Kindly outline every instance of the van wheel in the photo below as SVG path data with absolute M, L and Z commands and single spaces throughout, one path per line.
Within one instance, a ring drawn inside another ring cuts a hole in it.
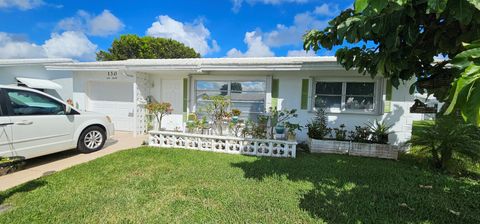
M 77 144 L 77 148 L 80 152 L 87 153 L 96 151 L 102 149 L 104 145 L 106 140 L 106 136 L 105 131 L 101 128 L 97 126 L 91 126 L 84 130 L 81 134 Z

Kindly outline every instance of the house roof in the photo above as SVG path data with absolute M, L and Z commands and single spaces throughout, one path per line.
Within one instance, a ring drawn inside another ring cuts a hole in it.
M 48 64 L 67 63 L 72 63 L 73 61 L 72 59 L 64 58 L 39 58 L 35 59 L 0 59 L 0 67 L 6 67 L 22 65 L 44 65 Z
M 329 67 L 334 68 L 341 68 L 336 62 L 336 57 L 265 57 L 261 58 L 196 58 L 174 59 L 132 59 L 120 61 L 83 62 L 58 63 L 46 66 L 48 70 L 72 70 L 76 71 L 107 70 L 122 70 L 143 71 L 166 70 L 184 70 L 200 72 L 207 71 L 219 71 L 223 70 L 228 71 L 237 70 L 241 71 L 250 70 L 305 70 Z

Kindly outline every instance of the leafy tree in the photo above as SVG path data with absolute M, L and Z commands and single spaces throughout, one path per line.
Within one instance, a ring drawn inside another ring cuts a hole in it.
M 146 59 L 169 58 L 199 58 L 200 56 L 195 50 L 177 41 L 170 39 L 151 37 L 149 36 L 141 37 L 131 34 L 121 35 L 119 39 L 115 39 L 108 51 L 101 51 L 97 52 L 97 61 L 103 61 L 122 60 L 131 59 Z
M 444 169 L 452 158 L 454 153 L 476 160 L 480 159 L 480 130 L 475 126 L 453 116 L 442 116 L 436 120 L 435 124 L 420 130 L 414 135 L 410 141 L 411 144 L 418 146 L 421 151 L 426 151 L 432 154 L 433 163 L 436 168 Z
M 354 9 L 346 9 L 333 19 L 324 30 L 311 30 L 304 37 L 304 49 L 317 51 L 321 48 L 331 49 L 349 42 L 349 47 L 343 47 L 336 51 L 337 61 L 347 70 L 354 68 L 363 75 L 369 74 L 373 77 L 379 75 L 390 79 L 392 84 L 397 88 L 401 82 L 415 77 L 416 81 L 410 89 L 411 94 L 416 90 L 422 93 L 426 92 L 449 104 L 449 102 L 460 102 L 445 112 L 450 113 L 457 109 L 461 109 L 463 114 L 466 119 L 480 125 L 479 111 L 480 105 L 480 91 L 478 87 L 480 48 L 472 48 L 479 45 L 480 33 L 480 0 L 355 0 Z M 434 64 L 434 58 L 438 55 L 442 55 L 447 59 Z M 466 94 L 471 88 L 475 88 L 475 96 Z M 474 103 L 466 108 L 461 104 L 466 102 Z M 453 81 L 456 88 L 449 88 Z M 461 62 L 453 67 L 449 65 L 457 62 Z M 473 43 L 467 45 L 461 43 Z

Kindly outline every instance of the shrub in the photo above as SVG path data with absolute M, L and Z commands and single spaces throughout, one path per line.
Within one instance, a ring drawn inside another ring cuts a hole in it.
M 346 125 L 342 124 L 338 127 L 340 128 L 335 128 L 333 129 L 335 133 L 335 139 L 341 141 L 345 141 L 347 138 L 346 134 L 347 132 L 346 128 L 345 130 L 345 126 Z
M 372 137 L 372 141 L 377 143 L 386 144 L 388 143 L 388 135 L 391 133 L 390 130 L 391 129 L 393 125 L 389 125 L 384 121 L 380 122 L 377 120 L 374 122 L 370 122 L 368 125 L 368 129 L 369 127 Z
M 361 142 L 365 143 L 370 142 L 370 137 L 371 133 L 369 127 L 355 126 L 355 129 L 356 130 L 348 132 L 350 133 L 349 137 L 352 141 L 357 142 Z
M 327 127 L 327 119 L 325 111 L 323 109 L 319 108 L 316 112 L 315 116 L 306 126 L 307 130 L 307 134 L 310 138 L 315 139 L 323 139 L 328 133 L 329 135 L 330 130 L 332 130 Z
M 434 167 L 441 169 L 445 169 L 452 158 L 454 153 L 461 155 L 476 161 L 480 158 L 480 132 L 479 128 L 472 124 L 465 123 L 461 118 L 452 116 L 440 116 L 434 124 L 423 127 L 414 134 L 409 142 L 410 143 L 417 146 L 420 151 L 431 153 Z

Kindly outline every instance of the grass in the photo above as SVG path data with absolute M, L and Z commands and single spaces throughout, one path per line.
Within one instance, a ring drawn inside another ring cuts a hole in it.
M 459 223 L 480 223 L 480 181 L 464 178 L 456 178 L 418 168 L 402 162 L 337 155 L 318 155 L 299 153 L 297 159 L 262 158 L 184 150 L 163 149 L 143 147 L 112 154 L 0 193 L 0 204 L 11 208 L 0 214 L 0 223 L 158 223 L 171 222 L 194 223 L 212 222 L 227 223 L 235 222 L 250 223 Z

